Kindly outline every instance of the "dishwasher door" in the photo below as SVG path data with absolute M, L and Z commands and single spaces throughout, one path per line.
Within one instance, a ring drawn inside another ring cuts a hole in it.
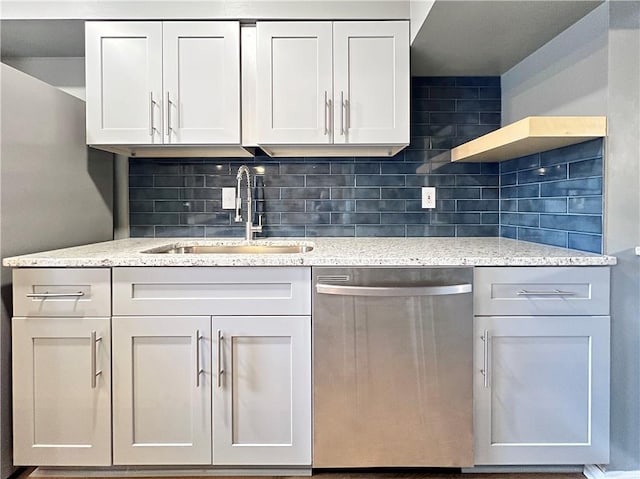
M 313 269 L 314 290 L 313 319 L 314 431 L 313 468 L 358 467 L 465 467 L 473 465 L 472 379 L 472 268 L 339 268 L 319 267 Z

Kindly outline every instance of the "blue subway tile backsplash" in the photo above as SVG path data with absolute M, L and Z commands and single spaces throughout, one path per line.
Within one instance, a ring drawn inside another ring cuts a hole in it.
M 245 159 L 227 158 L 129 159 L 130 233 L 132 237 L 242 237 L 244 225 L 233 221 L 233 211 L 222 209 L 222 187 L 236 187 L 235 175 L 240 164 L 248 164 L 253 175 L 263 176 L 264 228 L 261 236 L 305 237 L 332 236 L 501 236 L 597 252 L 602 250 L 602 142 L 597 140 L 500 163 L 450 163 L 447 158 L 451 148 L 500 127 L 500 77 L 414 77 L 412 81 L 411 139 L 408 147 L 393 157 L 291 158 L 272 159 L 266 156 Z M 421 186 L 437 186 L 436 209 L 421 209 Z

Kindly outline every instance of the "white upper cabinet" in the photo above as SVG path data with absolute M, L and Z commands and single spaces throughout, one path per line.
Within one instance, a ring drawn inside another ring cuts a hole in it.
M 87 137 L 87 144 L 144 145 L 177 144 L 240 144 L 240 31 L 238 22 L 86 22 Z
M 162 24 L 158 22 L 86 22 L 86 76 L 87 144 L 155 144 L 162 143 L 161 121 L 162 117 L 161 103 L 162 89 Z
M 386 147 L 376 152 L 387 155 L 394 154 L 409 143 L 409 36 L 408 23 L 401 21 L 377 22 L 258 22 L 257 29 L 257 113 L 258 144 L 273 156 L 283 156 L 296 150 L 283 150 L 273 145 L 323 146 L 332 145 L 336 154 L 346 154 L 354 146 Z M 331 156 L 331 150 L 317 150 Z
M 405 144 L 409 143 L 409 35 L 406 22 L 335 22 L 333 28 L 333 45 L 334 67 L 333 73 L 334 97 L 333 133 L 335 143 L 372 144 L 378 143 Z

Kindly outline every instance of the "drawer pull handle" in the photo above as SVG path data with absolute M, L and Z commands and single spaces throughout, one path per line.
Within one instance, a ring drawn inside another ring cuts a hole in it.
M 102 340 L 102 337 L 97 337 L 96 331 L 92 331 L 90 336 L 91 352 L 91 388 L 95 390 L 97 383 L 97 376 L 102 375 L 102 370 L 97 370 L 97 343 Z
M 488 330 L 484 330 L 483 334 L 480 339 L 483 341 L 483 369 L 481 369 L 481 373 L 484 378 L 484 388 L 489 388 L 489 373 L 488 369 L 489 355 L 489 341 Z
M 223 337 L 221 330 L 217 330 L 217 384 L 218 388 L 221 388 L 221 378 L 224 371 L 221 364 L 222 360 L 221 348 Z
M 200 376 L 205 370 L 201 368 L 200 359 L 201 354 L 200 351 L 200 343 L 203 338 L 199 330 L 196 330 L 195 343 L 196 349 L 195 347 L 196 357 L 196 388 L 200 388 Z
M 42 293 L 32 293 L 26 294 L 26 297 L 33 298 L 40 298 L 44 299 L 49 298 L 53 298 L 76 297 L 82 297 L 86 294 L 80 291 L 79 292 L 61 293 L 50 293 L 46 292 Z
M 575 296 L 577 293 L 569 291 L 563 291 L 556 289 L 548 291 L 535 291 L 519 290 L 516 294 L 519 296 Z

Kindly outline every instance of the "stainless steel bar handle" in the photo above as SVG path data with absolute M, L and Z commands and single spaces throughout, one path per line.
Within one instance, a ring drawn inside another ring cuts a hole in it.
M 50 293 L 46 292 L 42 293 L 29 293 L 24 296 L 32 298 L 40 298 L 44 299 L 49 298 L 77 297 L 82 297 L 86 294 L 80 291 L 79 292 L 59 293 Z
M 328 110 L 329 106 L 327 97 L 328 95 L 327 91 L 325 89 L 324 94 L 324 135 L 328 135 L 329 131 L 328 120 Z
M 102 375 L 102 370 L 97 371 L 97 343 L 102 340 L 102 337 L 97 337 L 96 331 L 91 331 L 90 339 L 91 361 L 90 365 L 91 373 L 91 388 L 95 389 L 97 385 L 97 376 Z
M 344 123 L 344 94 L 342 90 L 340 94 L 341 123 L 340 130 L 340 134 L 343 135 L 345 134 Z
M 171 141 L 171 130 L 172 132 L 171 123 L 171 107 L 170 94 L 168 90 L 166 93 L 166 109 L 167 113 L 166 130 L 167 139 L 170 144 Z
M 483 369 L 480 370 L 484 378 L 484 387 L 487 388 L 489 387 L 488 364 L 488 351 L 489 345 L 488 330 L 484 330 L 483 334 L 481 338 L 483 342 Z
M 153 109 L 155 102 L 153 98 L 153 93 L 151 90 L 149 93 L 149 133 L 152 138 L 153 138 L 154 132 L 154 120 Z
M 345 118 L 345 135 L 348 130 L 349 130 L 350 126 L 350 103 L 349 99 L 344 100 Z
M 578 293 L 569 291 L 563 291 L 556 289 L 548 291 L 540 291 L 534 291 L 520 290 L 515 293 L 519 296 L 574 296 Z
M 387 287 L 377 286 L 352 286 L 334 285 L 318 283 L 316 286 L 317 293 L 324 294 L 350 296 L 376 296 L 393 297 L 416 296 L 434 296 L 460 294 L 473 292 L 471 283 L 450 285 L 434 286 L 396 287 L 391 286 Z
M 195 352 L 196 356 L 195 360 L 196 368 L 196 388 L 200 387 L 200 375 L 204 372 L 200 364 L 200 342 L 204 336 L 201 335 L 199 330 L 196 330 L 195 341 Z
M 217 384 L 218 388 L 222 387 L 221 377 L 224 372 L 221 362 L 222 359 L 221 348 L 223 336 L 221 330 L 217 330 Z

